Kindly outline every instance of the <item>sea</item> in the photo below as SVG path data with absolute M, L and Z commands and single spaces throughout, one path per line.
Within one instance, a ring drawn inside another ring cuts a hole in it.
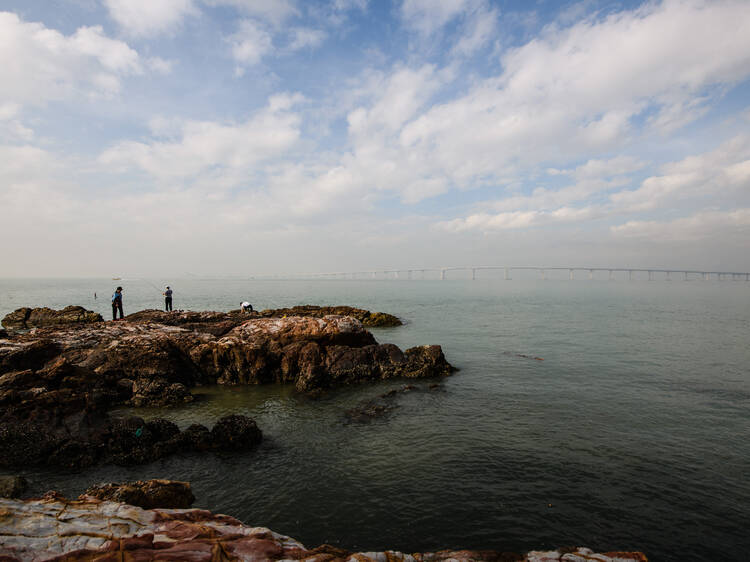
M 95 483 L 160 478 L 190 481 L 197 499 L 193 506 L 235 516 L 247 524 L 268 527 L 312 547 L 324 543 L 360 551 L 389 549 L 410 552 L 465 548 L 522 552 L 564 546 L 587 546 L 599 551 L 640 549 L 651 561 L 750 560 L 750 283 L 743 280 L 568 278 L 537 279 L 534 275 L 469 279 L 97 279 L 0 279 L 0 316 L 20 307 L 81 305 L 111 318 L 110 296 L 117 285 L 123 285 L 125 313 L 163 306 L 162 292 L 168 283 L 174 291 L 174 309 L 227 311 L 248 299 L 257 310 L 302 304 L 347 305 L 396 314 L 405 325 L 371 330 L 379 342 L 406 347 L 437 343 L 459 371 L 430 390 L 428 381 L 389 381 L 337 389 L 316 400 L 297 394 L 291 386 L 202 387 L 195 390 L 197 401 L 177 408 L 143 408 L 115 412 L 170 419 L 183 428 L 195 422 L 211 427 L 219 417 L 235 412 L 255 418 L 265 437 L 258 449 L 242 454 L 182 454 L 136 467 L 101 466 L 74 473 L 42 469 L 24 470 L 34 495 L 54 488 L 73 498 Z M 407 383 L 416 384 L 416 390 L 395 394 L 392 411 L 367 423 L 351 423 L 345 411 Z

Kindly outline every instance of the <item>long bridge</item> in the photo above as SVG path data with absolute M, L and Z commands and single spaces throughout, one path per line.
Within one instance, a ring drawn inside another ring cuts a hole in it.
M 609 280 L 615 280 L 615 273 L 626 274 L 629 280 L 634 280 L 635 275 L 646 276 L 650 282 L 658 274 L 668 280 L 672 280 L 674 275 L 686 281 L 696 279 L 707 281 L 712 279 L 720 280 L 750 281 L 750 272 L 724 271 L 713 271 L 689 269 L 629 268 L 607 267 L 570 267 L 512 266 L 450 266 L 446 267 L 412 268 L 316 273 L 261 276 L 255 278 L 273 278 L 277 279 L 288 278 L 308 279 L 312 278 L 335 279 L 424 279 L 428 273 L 439 275 L 439 280 L 445 280 L 452 272 L 471 272 L 471 280 L 476 280 L 478 272 L 490 270 L 503 271 L 504 280 L 511 280 L 514 271 L 536 271 L 540 279 L 548 279 L 548 272 L 567 272 L 569 279 L 573 280 L 582 273 L 590 279 L 594 279 L 596 273 L 606 273 Z

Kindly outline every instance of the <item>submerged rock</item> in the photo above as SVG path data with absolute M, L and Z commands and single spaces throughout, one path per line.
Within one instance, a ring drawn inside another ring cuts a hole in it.
M 352 408 L 348 409 L 344 412 L 344 419 L 345 423 L 367 423 L 377 418 L 381 418 L 397 408 L 395 398 L 405 393 L 419 390 L 419 388 L 413 385 L 405 385 L 399 389 L 393 389 L 374 398 L 367 399 L 360 402 Z
M 477 561 L 580 562 L 588 560 L 603 562 L 647 562 L 646 556 L 639 552 L 612 552 L 596 553 L 587 548 L 529 552 L 525 555 L 492 551 L 447 550 L 431 553 L 408 554 L 396 551 L 354 553 L 326 544 L 310 550 L 294 539 L 263 527 L 250 527 L 232 517 L 198 509 L 147 509 L 83 496 L 77 501 L 69 501 L 55 493 L 48 493 L 43 499 L 25 501 L 0 499 L 0 511 L 3 527 L 3 539 L 0 543 L 0 558 L 9 562 L 53 558 L 71 560 L 155 560 L 211 561 L 220 560 L 253 561 L 259 560 L 358 561 L 364 562 L 387 561 Z

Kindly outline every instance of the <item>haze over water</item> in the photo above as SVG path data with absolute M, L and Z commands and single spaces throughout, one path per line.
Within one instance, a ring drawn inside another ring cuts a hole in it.
M 254 453 L 228 456 L 176 456 L 142 467 L 100 467 L 78 474 L 28 471 L 34 493 L 56 488 L 73 497 L 95 482 L 159 477 L 191 481 L 197 505 L 295 537 L 308 546 L 326 542 L 354 549 L 432 550 L 455 547 L 524 550 L 573 544 L 602 549 L 640 549 L 652 560 L 743 560 L 750 545 L 745 524 L 750 518 L 750 376 L 747 337 L 750 326 L 750 284 L 745 282 L 498 280 L 473 281 L 322 281 L 172 280 L 176 308 L 228 310 L 247 297 L 258 309 L 301 304 L 346 304 L 398 314 L 406 323 L 400 328 L 373 330 L 378 341 L 400 345 L 441 344 L 448 360 L 461 370 L 430 392 L 425 381 L 417 381 L 420 390 L 398 396 L 393 413 L 366 425 L 344 423 L 343 411 L 405 383 L 399 381 L 339 389 L 314 402 L 283 386 L 197 389 L 203 399 L 177 409 L 138 409 L 138 416 L 171 418 L 183 428 L 195 421 L 210 426 L 222 415 L 241 412 L 256 419 L 266 438 Z M 0 280 L 0 315 L 23 306 L 80 304 L 109 316 L 109 294 L 116 283 L 125 287 L 125 313 L 161 305 L 160 280 Z

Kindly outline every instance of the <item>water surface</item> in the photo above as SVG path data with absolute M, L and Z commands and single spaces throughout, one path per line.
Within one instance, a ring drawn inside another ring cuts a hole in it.
M 175 308 L 229 310 L 247 298 L 258 309 L 304 304 L 347 304 L 396 314 L 407 322 L 400 328 L 373 330 L 378 341 L 405 346 L 440 343 L 449 361 L 462 369 L 433 391 L 420 381 L 420 390 L 399 395 L 392 414 L 367 424 L 344 424 L 344 410 L 404 383 L 399 381 L 342 389 L 316 401 L 299 396 L 289 387 L 199 388 L 200 400 L 178 409 L 138 409 L 144 417 L 164 416 L 184 427 L 195 421 L 209 426 L 226 413 L 242 413 L 255 418 L 267 438 L 257 451 L 238 455 L 180 455 L 141 467 L 100 467 L 79 474 L 27 471 L 37 493 L 53 487 L 73 496 L 94 482 L 158 477 L 191 481 L 198 506 L 233 515 L 250 524 L 267 526 L 312 546 L 325 542 L 353 549 L 419 551 L 458 547 L 522 551 L 564 545 L 586 545 L 596 549 L 635 549 L 645 551 L 651 560 L 745 560 L 750 544 L 746 527 L 750 517 L 750 284 L 744 282 L 552 280 L 340 281 L 174 280 L 0 280 L 0 316 L 20 306 L 84 305 L 110 317 L 109 297 L 116 283 L 125 287 L 125 312 L 162 306 L 161 289 L 167 281 L 175 291 Z

